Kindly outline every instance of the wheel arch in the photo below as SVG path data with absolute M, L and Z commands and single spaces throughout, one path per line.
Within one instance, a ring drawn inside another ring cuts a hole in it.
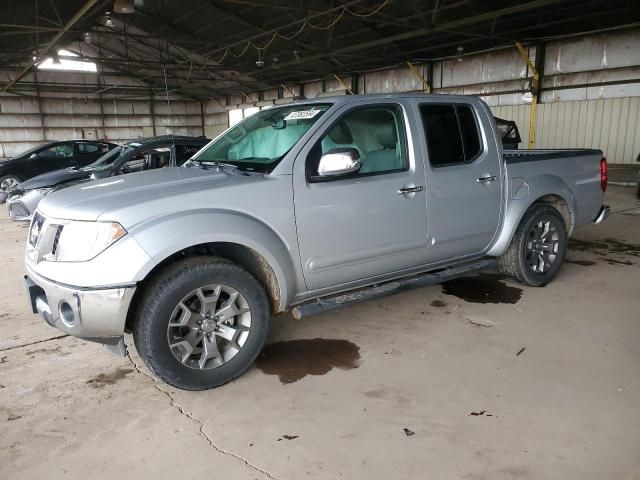
M 147 284 L 159 273 L 178 261 L 195 255 L 209 255 L 227 259 L 243 267 L 259 281 L 266 291 L 273 314 L 284 311 L 296 287 L 297 282 L 293 259 L 286 243 L 273 229 L 256 219 L 231 212 L 200 212 L 190 215 L 156 220 L 152 224 L 140 225 L 131 231 L 139 245 L 148 253 L 151 260 L 142 265 L 138 272 L 136 280 L 138 287 L 129 309 L 127 327 L 131 324 L 131 317 Z
M 527 181 L 526 185 L 529 193 L 525 198 L 510 198 L 501 233 L 487 254 L 491 256 L 501 256 L 509 246 L 522 219 L 528 210 L 534 205 L 543 204 L 550 205 L 558 211 L 564 220 L 567 230 L 567 237 L 571 236 L 576 224 L 576 211 L 575 196 L 563 180 L 555 176 L 543 176 Z M 538 187 L 544 185 L 544 188 Z

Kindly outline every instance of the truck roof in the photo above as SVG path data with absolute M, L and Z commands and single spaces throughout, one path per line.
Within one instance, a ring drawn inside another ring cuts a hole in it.
M 481 100 L 476 96 L 440 94 L 430 94 L 419 92 L 408 92 L 404 93 L 386 93 L 366 94 L 346 95 L 319 97 L 312 99 L 305 99 L 295 100 L 287 105 L 292 103 L 299 104 L 311 104 L 327 102 L 338 104 L 345 104 L 353 102 L 365 100 L 394 99 L 410 98 L 413 99 L 421 99 L 436 98 L 441 99 L 444 97 L 451 100 L 463 101 L 468 102 Z

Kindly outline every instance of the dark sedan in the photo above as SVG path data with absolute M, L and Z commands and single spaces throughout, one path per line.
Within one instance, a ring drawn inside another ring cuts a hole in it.
M 53 191 L 90 180 L 172 166 L 180 166 L 210 141 L 204 137 L 198 137 L 165 135 L 161 136 L 138 139 L 127 142 L 106 154 L 92 164 L 83 168 L 74 167 L 63 169 L 37 176 L 18 185 L 10 194 L 8 202 L 10 218 L 17 221 L 26 221 L 30 220 L 40 200 Z
M 69 140 L 52 142 L 36 147 L 10 159 L 0 163 L 0 192 L 8 192 L 14 188 L 21 182 L 44 173 L 68 167 L 82 167 L 92 163 L 109 151 L 117 147 L 116 144 L 102 141 L 82 140 Z

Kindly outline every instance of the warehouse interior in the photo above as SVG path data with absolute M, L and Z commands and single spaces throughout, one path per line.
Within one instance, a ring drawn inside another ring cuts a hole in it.
M 24 254 L 28 225 L 12 222 L 0 207 L 0 286 L 4 292 L 0 309 L 0 478 L 113 478 L 114 474 L 137 478 L 213 475 L 263 479 L 332 478 L 563 479 L 640 479 L 639 353 L 640 311 L 636 288 L 640 279 L 640 184 L 640 3 L 636 0 L 205 0 L 29 0 L 0 2 L 0 164 L 46 142 L 80 139 L 120 144 L 145 137 L 172 135 L 213 138 L 257 112 L 300 100 L 370 94 L 414 93 L 479 96 L 498 118 L 516 122 L 521 139 L 518 149 L 599 149 L 609 162 L 606 201 L 612 213 L 606 223 L 577 230 L 558 280 L 544 288 L 521 288 L 492 274 L 487 285 L 434 285 L 297 321 L 287 313 L 274 317 L 268 346 L 283 346 L 280 359 L 257 367 L 222 388 L 188 393 L 160 383 L 130 346 L 128 357 L 114 357 L 101 346 L 60 334 L 31 313 L 23 284 Z M 326 350 L 311 342 L 296 350 L 290 341 L 335 340 Z

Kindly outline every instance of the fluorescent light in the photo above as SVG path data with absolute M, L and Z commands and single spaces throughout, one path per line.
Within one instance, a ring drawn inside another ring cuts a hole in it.
M 60 70 L 64 71 L 97 72 L 97 68 L 96 63 L 70 59 L 66 58 L 60 58 L 57 56 L 72 57 L 78 57 L 78 55 L 72 52 L 62 49 L 57 52 L 56 60 L 50 57 L 39 63 L 37 68 L 43 70 Z

